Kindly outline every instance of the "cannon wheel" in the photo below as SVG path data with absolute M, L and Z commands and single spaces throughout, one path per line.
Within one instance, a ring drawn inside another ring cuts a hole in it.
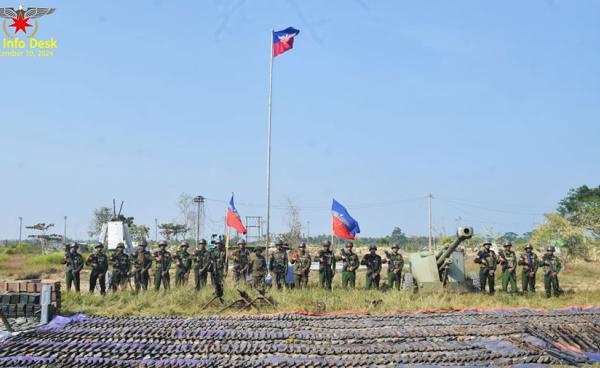
M 403 283 L 403 289 L 406 290 L 411 290 L 415 289 L 414 277 L 413 277 L 412 273 L 407 272 L 407 273 L 404 274 Z
M 467 276 L 467 283 L 468 285 L 472 290 L 477 292 L 481 291 L 481 287 L 479 273 L 477 272 L 469 272 Z

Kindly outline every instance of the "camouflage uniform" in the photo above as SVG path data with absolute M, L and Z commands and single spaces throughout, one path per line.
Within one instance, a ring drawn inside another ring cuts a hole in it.
M 332 244 L 328 241 L 323 242 L 324 249 L 319 251 L 319 283 L 321 287 L 327 290 L 332 290 L 332 283 L 335 271 L 335 267 L 336 261 L 335 257 L 333 253 L 328 247 Z
M 217 247 L 209 251 L 209 259 L 210 263 L 209 268 L 211 275 L 211 281 L 215 289 L 215 296 L 221 297 L 223 294 L 223 282 L 227 272 L 228 266 L 228 261 L 226 257 L 226 252 L 222 245 L 221 241 L 217 241 Z
M 187 242 L 183 242 L 180 247 L 180 250 L 175 254 L 176 262 L 176 276 L 175 283 L 176 287 L 183 286 L 186 281 L 186 277 L 189 273 L 191 269 L 192 265 L 192 257 L 187 250 L 188 246 Z
M 396 287 L 397 291 L 401 289 L 402 272 L 404 264 L 403 258 L 401 254 L 392 252 L 393 253 L 386 253 L 387 258 L 388 268 L 387 276 L 389 287 L 392 288 Z M 398 249 L 398 245 L 394 245 L 391 249 Z
M 255 253 L 250 259 L 250 266 L 252 270 L 253 286 L 256 290 L 264 291 L 265 287 L 265 277 L 267 273 L 267 263 L 266 259 L 262 254 L 262 249 L 259 247 L 255 248 Z
M 138 292 L 142 287 L 145 291 L 148 289 L 149 277 L 149 271 L 152 265 L 152 257 L 150 253 L 144 248 L 147 244 L 146 242 L 142 242 L 139 247 L 131 256 L 131 261 L 134 266 L 134 274 L 135 288 Z
M 487 282 L 489 288 L 489 293 L 494 295 L 495 289 L 495 271 L 497 267 L 497 258 L 495 252 L 489 248 L 491 245 L 491 243 L 485 243 L 483 249 L 479 251 L 474 261 L 476 263 L 480 265 L 480 272 L 479 272 L 481 292 L 485 292 L 485 287 Z
M 76 292 L 80 292 L 80 273 L 84 265 L 84 260 L 81 254 L 77 252 L 78 245 L 74 242 L 65 253 L 62 263 L 66 265 L 66 288 L 70 291 L 72 283 Z
M 288 269 L 288 258 L 286 250 L 282 248 L 283 244 L 277 244 L 278 248 L 275 252 L 272 253 L 269 262 L 269 270 L 275 274 L 275 278 L 276 284 L 278 289 L 282 289 L 283 285 L 285 285 L 285 279 Z
M 536 284 L 536 273 L 538 269 L 539 265 L 539 260 L 537 254 L 532 252 L 532 247 L 529 243 L 525 248 L 526 252 L 520 255 L 518 264 L 522 266 L 522 288 L 523 292 L 532 291 L 530 292 L 535 292 Z
M 559 284 L 558 275 L 562 268 L 562 264 L 559 258 L 553 254 L 555 250 L 553 246 L 547 247 L 547 252 L 542 258 L 541 264 L 544 268 L 544 283 L 546 295 L 547 298 L 550 298 L 553 292 L 555 297 L 558 297 L 560 293 L 560 289 Z
M 93 267 L 90 276 L 89 289 L 90 293 L 94 293 L 97 281 L 100 286 L 100 291 L 101 295 L 104 295 L 106 291 L 105 275 L 108 269 L 108 258 L 102 251 L 103 245 L 99 242 L 96 247 L 96 253 L 90 255 L 86 261 L 85 265 Z
M 119 286 L 120 286 L 122 290 L 126 288 L 131 267 L 130 258 L 127 254 L 123 252 L 124 246 L 121 242 L 117 247 L 117 252 L 112 254 L 109 259 L 109 263 L 113 266 L 111 282 L 111 289 L 116 292 Z
M 156 265 L 155 263 L 154 283 L 154 287 L 156 291 L 160 290 L 161 282 L 165 290 L 170 289 L 170 275 L 169 271 L 171 266 L 172 260 L 171 253 L 166 250 L 167 243 L 162 241 L 159 245 L 160 249 L 155 255 Z
M 360 262 L 359 258 L 357 254 L 352 252 L 353 243 L 348 243 L 346 246 L 347 250 L 341 250 L 341 257 L 338 258 L 343 262 L 342 271 L 342 287 L 345 288 L 352 287 L 350 288 L 355 288 L 356 276 L 356 270 L 360 267 Z
M 234 279 L 236 283 L 246 283 L 246 276 L 248 273 L 250 257 L 250 253 L 245 247 L 245 241 L 241 240 L 243 241 L 238 242 L 238 246 L 244 245 L 233 253 L 234 268 Z
M 300 250 L 297 254 L 297 258 L 291 260 L 291 263 L 294 264 L 294 283 L 296 288 L 300 289 L 308 286 L 308 284 L 310 269 L 312 263 L 312 259 L 309 253 L 305 249 L 305 244 L 303 243 L 299 246 Z
M 512 249 L 512 244 L 506 242 L 504 250 L 500 252 L 500 261 L 502 268 L 502 291 L 507 293 L 508 289 L 509 282 L 511 286 L 511 293 L 518 292 L 516 278 L 517 257 L 516 253 Z
M 382 258 L 371 250 L 377 250 L 377 246 L 371 245 L 369 249 L 371 253 L 366 254 L 363 258 L 360 264 L 366 265 L 367 268 L 365 285 L 366 289 L 376 288 L 377 289 L 379 288 L 380 278 L 380 274 L 382 267 Z
M 197 249 L 194 253 L 194 272 L 195 286 L 196 290 L 201 290 L 207 283 L 207 279 L 210 263 L 209 255 L 209 251 L 205 248 L 206 242 L 203 238 L 199 243 L 204 247 Z

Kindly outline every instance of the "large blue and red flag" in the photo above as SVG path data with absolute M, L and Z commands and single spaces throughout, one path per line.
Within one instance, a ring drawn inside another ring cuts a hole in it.
M 360 233 L 359 223 L 353 218 L 350 215 L 346 209 L 339 203 L 333 198 L 332 209 L 333 232 L 336 237 L 345 239 L 354 240 L 357 233 Z
M 293 43 L 295 38 L 299 33 L 300 31 L 291 27 L 289 27 L 281 31 L 273 32 L 273 58 L 280 54 L 288 50 L 293 48 Z
M 234 204 L 234 198 L 233 192 L 229 202 L 229 204 L 226 219 L 226 225 L 235 229 L 239 233 L 246 234 L 247 231 L 242 222 L 238 212 Z

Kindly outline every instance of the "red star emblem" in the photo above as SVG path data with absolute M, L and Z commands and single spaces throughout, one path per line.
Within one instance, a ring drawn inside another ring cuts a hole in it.
M 20 13 L 18 17 L 19 18 L 11 18 L 14 23 L 8 26 L 10 27 L 14 27 L 15 29 L 15 35 L 21 29 L 24 33 L 28 33 L 26 31 L 26 27 L 30 27 L 32 26 L 28 23 L 27 23 L 30 18 L 24 18 Z

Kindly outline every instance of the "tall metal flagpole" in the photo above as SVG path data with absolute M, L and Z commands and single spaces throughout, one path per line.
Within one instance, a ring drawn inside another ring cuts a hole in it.
M 267 162 L 266 203 L 267 208 L 266 211 L 266 256 L 268 260 L 269 247 L 270 241 L 270 184 L 271 162 L 271 144 L 272 110 L 272 86 L 273 64 L 273 35 L 274 31 L 272 29 L 270 36 L 270 55 L 269 78 L 268 112 L 268 149 Z

